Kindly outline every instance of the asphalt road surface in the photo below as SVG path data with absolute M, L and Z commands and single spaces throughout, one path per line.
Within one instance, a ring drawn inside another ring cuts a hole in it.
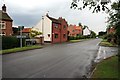
M 98 39 L 92 39 L 94 40 L 89 40 L 81 42 L 73 43 L 54 44 L 53 45 L 45 46 L 44 48 L 40 49 L 32 50 L 28 51 L 20 52 L 4 55 L 3 56 L 3 63 L 2 70 L 3 68 L 2 74 L 3 78 L 81 78 L 82 76 L 87 74 L 89 70 L 91 63 L 95 57 L 97 53 L 98 49 L 98 43 L 102 40 Z

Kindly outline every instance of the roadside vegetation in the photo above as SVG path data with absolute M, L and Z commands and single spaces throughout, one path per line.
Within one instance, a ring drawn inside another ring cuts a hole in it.
M 118 71 L 118 56 L 114 56 L 109 58 L 105 60 L 104 60 L 98 64 L 97 63 L 96 69 L 93 74 L 92 77 L 93 78 L 119 78 L 118 73 L 119 69 Z
M 79 39 L 80 40 L 70 40 L 69 42 L 73 43 L 83 41 Z
M 118 45 L 111 43 L 106 40 L 108 39 L 103 39 L 100 43 L 99 45 L 101 46 L 110 47 L 114 47 Z
M 3 50 L 0 50 L 0 54 L 5 54 L 18 52 L 29 50 L 38 49 L 42 48 L 42 46 L 36 45 L 32 46 L 28 46 L 20 48 L 19 46 L 19 48 L 15 48 Z

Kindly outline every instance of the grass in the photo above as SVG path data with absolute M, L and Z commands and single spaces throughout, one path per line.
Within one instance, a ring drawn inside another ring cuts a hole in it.
M 79 39 L 77 40 L 71 40 L 68 42 L 74 43 L 84 41 L 89 39 Z
M 33 46 L 29 46 L 20 48 L 16 48 L 3 50 L 0 51 L 0 54 L 5 54 L 18 52 L 29 50 L 42 48 L 42 46 L 35 45 Z
M 76 42 L 80 42 L 82 40 L 70 40 L 69 42 L 75 43 Z
M 109 47 L 113 47 L 117 46 L 113 44 L 104 39 L 100 42 L 101 43 L 98 45 L 102 46 Z
M 112 57 L 102 61 L 103 62 L 98 63 L 95 71 L 92 76 L 92 78 L 118 78 L 118 58 L 119 57 L 115 56 L 113 57 Z

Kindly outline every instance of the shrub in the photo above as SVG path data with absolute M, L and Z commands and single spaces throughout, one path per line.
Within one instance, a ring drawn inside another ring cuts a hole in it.
M 20 45 L 20 40 L 15 37 L 11 36 L 3 36 L 2 39 L 2 49 L 4 50 L 5 49 L 9 49 L 13 48 L 21 46 Z M 24 45 L 25 41 L 26 40 L 23 40 L 23 47 L 25 44 Z

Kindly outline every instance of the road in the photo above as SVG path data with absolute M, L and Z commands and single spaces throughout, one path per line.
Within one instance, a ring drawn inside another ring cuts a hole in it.
M 48 46 L 43 47 L 45 48 L 33 50 L 28 51 L 20 52 L 4 55 L 3 56 L 3 78 L 80 78 L 84 75 L 86 75 L 89 70 L 91 63 L 95 57 L 97 53 L 98 47 L 99 47 L 98 44 L 101 40 L 99 39 L 92 39 L 94 40 L 89 40 L 81 42 L 73 43 L 71 43 L 55 44 Z

